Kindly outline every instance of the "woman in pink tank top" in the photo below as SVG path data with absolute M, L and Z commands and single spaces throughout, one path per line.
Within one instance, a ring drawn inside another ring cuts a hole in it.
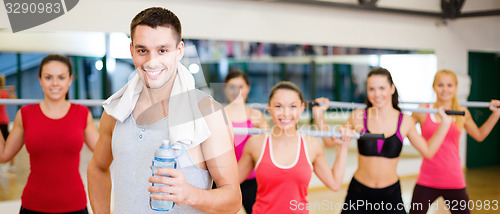
M 233 128 L 254 128 L 267 129 L 268 125 L 262 113 L 258 110 L 246 106 L 246 102 L 250 89 L 250 81 L 247 74 L 239 70 L 233 70 L 229 72 L 224 81 L 226 84 L 224 89 L 227 98 L 228 104 L 225 108 L 226 113 L 232 122 Z M 252 213 L 252 207 L 254 204 L 257 191 L 257 183 L 255 177 L 255 173 L 254 170 L 240 186 L 242 194 L 242 203 L 245 210 L 248 214 Z M 240 160 L 245 145 L 250 137 L 250 135 L 234 135 L 234 144 L 235 154 L 238 161 Z
M 327 187 L 335 191 L 340 188 L 343 178 L 347 156 L 347 149 L 353 133 L 344 130 L 342 139 L 332 139 L 338 144 L 336 159 L 331 169 L 324 156 L 322 144 L 315 137 L 302 136 L 297 133 L 297 125 L 299 118 L 305 107 L 302 94 L 297 86 L 290 82 L 279 82 L 271 91 L 269 99 L 268 110 L 272 117 L 274 125 L 269 134 L 256 135 L 251 137 L 245 147 L 241 158 L 238 164 L 239 170 L 240 182 L 244 181 L 254 168 L 258 185 L 256 201 L 253 207 L 253 213 L 308 213 L 310 206 L 306 199 L 308 186 L 313 171 Z
M 466 108 L 459 105 L 456 94 L 457 86 L 457 77 L 451 70 L 441 70 L 436 73 L 434 79 L 433 86 L 437 99 L 436 103 L 429 105 L 422 105 L 423 108 L 443 108 L 461 111 L 465 111 L 465 117 L 458 116 L 454 116 L 454 121 L 437 153 L 431 158 L 423 158 L 421 168 L 413 194 L 412 200 L 412 204 L 423 204 L 423 209 L 409 211 L 413 214 L 427 213 L 430 204 L 440 196 L 450 202 L 454 201 L 460 204 L 465 204 L 469 202 L 467 191 L 459 154 L 459 144 L 461 132 L 464 127 L 467 133 L 477 141 L 481 142 L 488 136 L 500 117 L 500 100 L 492 100 L 490 104 L 490 110 L 493 112 L 485 123 L 479 129 L 473 120 L 470 113 Z M 435 132 L 441 121 L 440 115 L 422 114 L 412 114 L 416 122 L 420 123 L 423 138 L 429 139 Z M 451 209 L 451 213 L 470 213 L 466 206 L 458 206 L 456 210 Z

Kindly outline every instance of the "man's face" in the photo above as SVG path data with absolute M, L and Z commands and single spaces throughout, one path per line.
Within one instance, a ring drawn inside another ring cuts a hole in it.
M 130 48 L 133 61 L 139 76 L 148 88 L 154 89 L 158 89 L 170 82 L 174 82 L 173 78 L 177 68 L 177 64 L 183 56 L 184 50 L 184 45 L 181 41 L 178 45 L 175 34 L 175 31 L 170 28 L 160 26 L 155 29 L 145 25 L 138 25 L 135 30 Z

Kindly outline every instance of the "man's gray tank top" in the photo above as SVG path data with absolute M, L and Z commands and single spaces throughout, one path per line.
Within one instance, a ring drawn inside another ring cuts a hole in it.
M 162 139 L 169 139 L 168 128 L 168 117 L 161 120 L 151 125 L 137 125 L 132 114 L 122 123 L 116 122 L 112 138 L 112 152 L 113 156 L 112 173 L 114 197 L 114 202 L 113 213 L 120 214 L 128 213 L 141 214 L 156 214 L 160 213 L 151 209 L 149 204 L 150 194 L 147 188 L 152 184 L 148 182 L 148 178 L 152 175 L 151 166 L 155 150 L 159 148 Z M 193 186 L 204 189 L 210 189 L 212 185 L 212 179 L 208 171 L 199 168 L 190 158 L 187 151 L 178 160 L 177 169 L 183 173 L 188 183 Z M 169 214 L 183 213 L 187 214 L 194 213 L 204 213 L 196 209 L 185 205 L 181 206 L 176 204 Z

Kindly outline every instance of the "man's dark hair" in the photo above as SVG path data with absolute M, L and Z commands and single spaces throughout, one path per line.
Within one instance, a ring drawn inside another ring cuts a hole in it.
M 133 42 L 133 38 L 135 30 L 138 25 L 144 25 L 148 26 L 152 28 L 156 28 L 160 26 L 170 28 L 175 31 L 177 36 L 176 41 L 177 39 L 177 44 L 181 42 L 182 29 L 180 21 L 178 17 L 171 11 L 167 9 L 159 7 L 152 7 L 142 11 L 135 16 L 132 21 L 130 27 L 130 35 Z

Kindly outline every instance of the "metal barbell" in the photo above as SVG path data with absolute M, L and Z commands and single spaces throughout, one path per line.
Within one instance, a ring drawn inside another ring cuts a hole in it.
M 298 133 L 314 137 L 321 137 L 319 138 L 328 137 L 334 137 L 339 138 L 343 135 L 339 132 L 333 131 L 325 131 L 305 130 L 298 130 Z M 268 132 L 270 131 L 265 129 L 249 128 L 234 128 L 232 133 L 239 135 L 256 135 L 263 134 Z M 353 138 L 358 139 L 385 139 L 385 138 L 384 134 L 362 133 L 355 133 L 353 137 Z

